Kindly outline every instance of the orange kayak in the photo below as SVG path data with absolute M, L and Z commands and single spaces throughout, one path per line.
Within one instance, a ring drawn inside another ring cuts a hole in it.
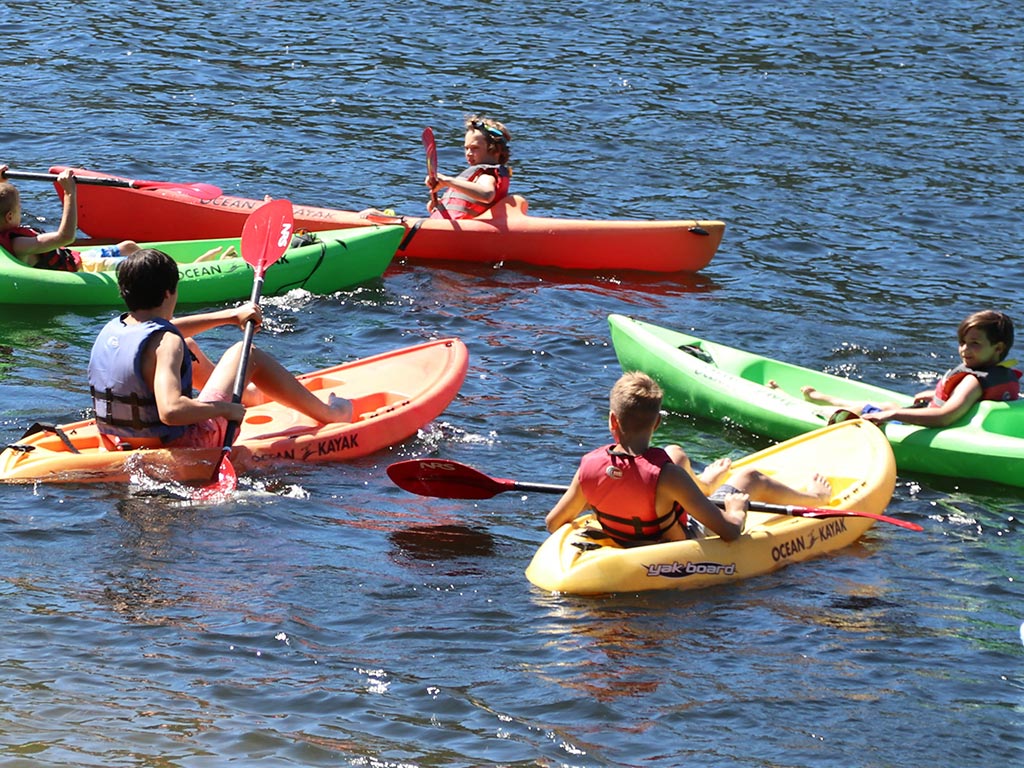
M 355 416 L 353 423 L 320 424 L 299 413 L 271 401 L 248 407 L 230 458 L 238 471 L 276 462 L 326 462 L 345 461 L 368 455 L 416 435 L 417 431 L 442 413 L 457 394 L 468 370 L 468 350 L 459 339 L 443 339 L 369 357 L 297 377 L 306 387 L 326 400 L 330 392 L 353 400 Z M 31 432 L 0 452 L 0 482 L 127 482 L 142 475 L 164 481 L 201 482 L 210 479 L 220 454 L 220 449 L 164 449 L 154 440 L 139 441 L 126 450 L 104 444 L 93 419 L 57 426 L 48 426 Z
M 406 235 L 398 249 L 396 258 L 469 262 L 489 264 L 508 262 L 537 266 L 594 271 L 696 272 L 709 264 L 724 236 L 725 224 L 720 221 L 684 220 L 581 220 L 532 216 L 527 213 L 527 201 L 519 196 L 510 196 L 476 219 L 456 220 L 398 216 L 392 220 L 406 226 Z M 168 182 L 138 182 L 78 167 L 79 228 L 93 239 L 150 241 L 188 238 L 195 239 L 239 236 L 246 218 L 263 201 L 226 195 L 208 196 L 219 190 L 208 185 L 175 184 Z M 294 205 L 295 228 L 316 231 L 372 225 L 352 211 Z M 82 182 L 83 177 L 106 180 L 107 184 Z M 68 166 L 54 166 L 49 171 L 57 174 Z M 109 184 L 123 181 L 123 187 Z

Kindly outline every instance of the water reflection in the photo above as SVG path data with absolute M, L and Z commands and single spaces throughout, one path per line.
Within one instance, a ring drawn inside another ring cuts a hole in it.
M 393 548 L 389 556 L 396 564 L 416 568 L 429 567 L 434 572 L 449 576 L 479 575 L 487 570 L 488 564 L 479 560 L 493 557 L 495 553 L 494 537 L 480 529 L 458 524 L 438 524 L 434 525 L 415 525 L 388 533 L 388 538 Z

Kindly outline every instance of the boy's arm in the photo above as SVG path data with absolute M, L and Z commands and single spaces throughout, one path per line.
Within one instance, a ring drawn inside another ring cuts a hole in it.
M 546 516 L 545 520 L 547 531 L 554 532 L 563 525 L 573 520 L 587 508 L 587 501 L 582 491 L 578 471 L 567 490 Z
M 673 464 L 666 464 L 660 473 L 657 491 L 658 511 L 669 508 L 672 502 L 680 503 L 688 515 L 693 517 L 727 541 L 735 540 L 741 534 L 746 515 L 745 508 L 746 494 L 732 494 L 727 498 L 725 510 L 721 510 L 702 493 L 693 478 L 681 468 Z
M 452 188 L 482 203 L 489 203 L 494 199 L 496 192 L 496 180 L 489 174 L 482 174 L 475 182 L 462 178 L 437 174 L 437 184 L 434 188 L 434 192 L 445 186 Z
M 70 171 L 63 171 L 57 179 L 64 191 L 62 218 L 58 230 L 51 232 L 44 232 L 34 236 L 20 236 L 12 239 L 11 248 L 14 255 L 24 261 L 25 257 L 48 252 L 70 245 L 75 241 L 77 234 L 77 186 Z M 33 267 L 35 261 L 27 261 Z
M 194 399 L 189 394 L 182 391 L 179 373 L 182 364 L 185 346 L 181 339 L 174 333 L 164 332 L 150 342 L 143 354 L 142 367 L 144 377 L 152 376 L 152 382 L 157 408 L 162 422 L 172 426 L 186 426 L 219 416 L 234 420 L 241 420 L 245 412 L 244 406 L 227 401 L 207 402 Z
M 922 408 L 903 408 L 887 410 L 874 413 L 864 414 L 862 418 L 877 424 L 895 420 L 908 424 L 927 427 L 939 428 L 948 426 L 960 420 L 974 404 L 981 400 L 982 388 L 977 376 L 967 375 L 959 382 L 950 396 L 941 406 Z
M 216 311 L 178 317 L 174 317 L 171 321 L 186 338 L 193 337 L 207 330 L 226 325 L 236 325 L 240 328 L 244 328 L 248 320 L 253 319 L 256 324 L 256 331 L 260 329 L 262 322 L 262 311 L 258 305 L 248 302 L 237 307 Z

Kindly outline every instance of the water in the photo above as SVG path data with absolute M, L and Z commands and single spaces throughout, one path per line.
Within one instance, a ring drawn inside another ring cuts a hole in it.
M 538 213 L 576 217 L 723 218 L 729 225 L 716 260 L 698 277 L 645 277 L 397 264 L 380 284 L 326 298 L 295 295 L 269 300 L 263 344 L 299 371 L 440 336 L 461 336 L 473 356 L 468 381 L 445 415 L 416 439 L 351 466 L 289 467 L 247 481 L 236 503 L 192 508 L 123 487 L 0 487 L 5 635 L 0 644 L 0 762 L 13 766 L 485 766 L 990 766 L 1022 763 L 1021 537 L 1024 496 L 1019 490 L 902 474 L 889 513 L 922 523 L 924 534 L 881 525 L 844 552 L 722 590 L 580 599 L 539 593 L 521 574 L 539 542 L 549 498 L 508 493 L 480 503 L 415 498 L 389 484 L 382 469 L 397 458 L 437 454 L 524 481 L 567 482 L 583 449 L 605 439 L 605 395 L 618 372 L 605 321 L 610 311 L 629 314 L 778 357 L 912 391 L 955 359 L 955 325 L 977 307 L 1005 308 L 1021 321 L 1022 36 L 1015 3 L 977 1 L 748 4 L 667 2 L 384 5 L 380 3 L 50 2 L 0 8 L 7 51 L 0 68 L 10 94 L 0 134 L 4 160 L 25 171 L 65 162 L 140 178 L 214 183 L 233 193 L 354 209 L 376 204 L 418 214 L 426 200 L 420 129 L 435 127 L 443 171 L 461 168 L 461 117 L 479 111 L 506 121 L 513 134 L 514 187 Z M 33 421 L 77 419 L 89 402 L 83 376 L 91 340 L 109 312 L 0 309 L 0 427 L 9 442 Z M 684 442 L 698 459 L 747 454 L 764 440 L 674 415 L 660 437 Z M 24 209 L 55 229 L 59 213 L 51 188 L 23 181 Z M 236 337 L 211 334 L 213 350 Z

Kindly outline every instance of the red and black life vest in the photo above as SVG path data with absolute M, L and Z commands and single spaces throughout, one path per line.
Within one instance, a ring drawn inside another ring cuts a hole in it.
M 947 401 L 959 383 L 967 376 L 974 376 L 978 378 L 982 388 L 981 400 L 1010 401 L 1019 399 L 1022 371 L 998 365 L 983 369 L 971 369 L 962 364 L 946 372 L 937 384 L 930 405 L 934 407 L 940 406 Z
M 66 248 L 59 248 L 46 253 L 36 254 L 37 260 L 34 266 L 36 268 L 75 272 L 79 271 L 81 266 L 81 258 L 78 253 Z M 39 235 L 39 231 L 27 226 L 19 226 L 0 233 L 0 245 L 13 256 L 14 252 L 12 245 L 12 240 L 18 237 L 35 237 Z
M 588 503 L 594 510 L 603 529 L 612 539 L 625 546 L 651 543 L 660 540 L 663 534 L 677 519 L 685 527 L 687 520 L 686 512 L 677 506 L 664 515 L 659 516 L 656 507 L 657 486 L 662 468 L 672 460 L 664 449 L 650 446 L 640 457 L 614 451 L 614 446 L 606 446 L 591 451 L 582 458 L 579 469 L 581 488 Z
M 486 165 L 482 164 L 469 167 L 459 174 L 458 178 L 473 181 L 485 174 L 495 176 L 495 195 L 490 203 L 484 203 L 467 196 L 451 187 L 447 188 L 442 198 L 441 203 L 447 211 L 451 219 L 464 219 L 478 216 L 507 196 L 510 183 L 510 174 L 506 165 Z M 439 211 L 434 211 L 432 218 L 444 217 Z

